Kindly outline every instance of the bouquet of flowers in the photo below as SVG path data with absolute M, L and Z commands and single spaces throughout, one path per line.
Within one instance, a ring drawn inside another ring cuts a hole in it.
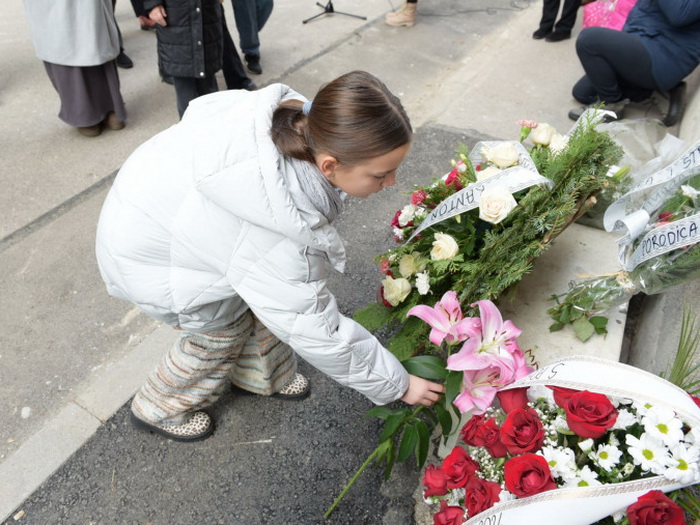
M 626 365 L 591 357 L 577 356 L 556 362 L 500 390 L 497 395 L 500 404 L 470 418 L 460 432 L 462 444 L 456 446 L 439 466 L 431 465 L 424 471 L 424 496 L 429 503 L 440 504 L 433 521 L 437 525 L 485 524 L 516 525 L 545 522 L 560 525 L 588 525 L 592 523 L 628 523 L 633 525 L 684 524 L 684 508 L 700 518 L 700 507 L 695 499 L 674 494 L 675 502 L 663 493 L 700 483 L 700 400 L 661 378 Z
M 572 324 L 579 338 L 585 341 L 595 333 L 604 333 L 607 320 L 602 314 L 608 309 L 624 303 L 635 293 L 658 294 L 673 286 L 687 282 L 700 276 L 700 174 L 700 142 L 671 164 L 671 165 L 647 178 L 608 208 L 605 215 L 606 229 L 622 231 L 626 234 L 619 240 L 622 271 L 613 274 L 596 276 L 571 284 L 567 293 L 553 296 L 558 305 L 547 311 L 555 321 L 549 330 L 560 330 L 567 324 Z
M 607 134 L 596 131 L 594 118 L 584 115 L 568 135 L 562 136 L 547 124 L 521 120 L 520 141 L 488 141 L 478 143 L 469 153 L 463 147 L 452 161 L 452 170 L 445 176 L 424 187 L 417 187 L 411 196 L 411 202 L 395 214 L 392 221 L 395 239 L 402 244 L 377 257 L 384 276 L 380 292 L 381 301 L 356 313 L 355 319 L 371 331 L 387 326 L 400 329 L 392 334 L 387 347 L 401 360 L 421 353 L 427 346 L 427 327 L 414 317 L 407 317 L 407 313 L 418 304 L 435 304 L 446 291 L 454 291 L 462 304 L 475 304 L 479 301 L 496 299 L 532 269 L 533 261 L 545 251 L 557 235 L 595 203 L 594 194 L 614 182 L 607 174 L 621 155 L 621 150 Z M 527 138 L 533 144 L 528 150 L 522 144 Z

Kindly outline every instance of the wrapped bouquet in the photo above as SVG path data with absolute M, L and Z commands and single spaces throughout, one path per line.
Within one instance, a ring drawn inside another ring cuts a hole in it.
M 574 356 L 551 364 L 503 388 L 497 393 L 500 404 L 470 418 L 459 433 L 463 444 L 456 446 L 440 465 L 427 467 L 424 480 L 426 501 L 440 504 L 434 518 L 435 524 L 450 525 L 553 523 L 560 525 L 589 525 L 593 523 L 669 524 L 685 524 L 682 506 L 698 505 L 694 499 L 673 501 L 663 494 L 700 483 L 700 401 L 674 385 L 654 375 L 620 363 L 584 356 Z M 700 508 L 691 508 L 696 516 Z
M 611 205 L 605 213 L 605 227 L 610 231 L 618 231 L 624 234 L 619 241 L 619 256 L 622 270 L 615 274 L 595 276 L 571 284 L 568 292 L 552 297 L 559 304 L 548 311 L 556 323 L 550 329 L 561 329 L 567 324 L 573 324 L 579 337 L 585 340 L 595 332 L 604 332 L 605 319 L 601 314 L 613 307 L 624 303 L 636 293 L 657 294 L 673 286 L 687 282 L 700 276 L 700 141 L 669 166 L 648 177 Z
M 463 148 L 452 161 L 452 170 L 445 176 L 424 187 L 417 187 L 411 195 L 411 202 L 395 214 L 392 221 L 395 238 L 400 245 L 377 257 L 384 275 L 381 288 L 381 304 L 371 305 L 357 313 L 355 318 L 372 331 L 384 326 L 401 326 L 388 343 L 389 348 L 400 360 L 423 352 L 427 344 L 427 328 L 415 318 L 405 316 L 417 304 L 435 304 L 447 290 L 454 291 L 462 304 L 469 305 L 481 300 L 495 300 L 509 287 L 517 283 L 532 269 L 533 261 L 547 249 L 557 235 L 595 203 L 595 193 L 612 183 L 607 171 L 621 156 L 620 149 L 607 134 L 596 131 L 594 118 L 584 115 L 567 136 L 560 135 L 549 125 L 523 121 L 520 141 L 490 141 L 478 143 L 470 152 Z M 528 150 L 522 144 L 526 138 L 533 144 Z

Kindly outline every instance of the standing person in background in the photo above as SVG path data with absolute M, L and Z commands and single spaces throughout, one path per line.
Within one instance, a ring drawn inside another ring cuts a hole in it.
M 32 39 L 38 58 L 42 60 L 49 78 L 59 95 L 61 103 L 59 118 L 71 126 L 75 126 L 82 135 L 92 137 L 99 135 L 104 127 L 115 130 L 125 128 L 126 111 L 120 91 L 119 77 L 115 60 L 119 53 L 119 38 L 111 0 L 26 0 L 25 5 Z
M 415 25 L 416 20 L 417 0 L 406 0 L 406 2 L 399 10 L 390 12 L 385 15 L 385 24 L 394 27 L 411 27 Z
M 157 24 L 157 42 L 159 70 L 162 76 L 171 77 L 176 94 L 178 114 L 182 117 L 192 99 L 218 91 L 215 75 L 222 67 L 223 49 L 223 23 L 222 6 L 220 0 L 145 0 L 144 6 L 149 12 L 149 18 Z
M 543 39 L 548 42 L 559 42 L 570 38 L 572 30 L 576 20 L 578 8 L 582 5 L 581 0 L 563 0 L 563 6 L 561 16 L 557 23 L 557 18 L 562 0 L 543 0 L 543 9 L 539 27 L 531 36 L 535 39 Z
M 273 0 L 232 0 L 235 21 L 240 39 L 240 46 L 245 59 L 247 68 L 251 73 L 258 74 L 262 74 L 262 68 L 260 64 L 260 43 L 258 33 L 262 30 L 270 15 L 273 9 Z
M 300 399 L 309 394 L 309 381 L 297 371 L 297 354 L 341 384 L 357 390 L 378 405 L 400 400 L 410 404 L 433 405 L 445 391 L 444 386 L 409 374 L 396 357 L 362 326 L 341 314 L 327 283 L 332 269 L 342 272 L 346 258 L 344 245 L 333 223 L 343 209 L 344 196 L 365 198 L 395 184 L 397 170 L 410 148 L 413 130 L 400 101 L 380 80 L 364 71 L 349 72 L 322 87 L 311 102 L 283 84 L 273 84 L 257 91 L 226 91 L 195 100 L 184 119 L 139 147 L 123 164 L 106 200 L 97 227 L 96 256 L 110 295 L 135 303 L 152 316 L 178 329 L 176 342 L 131 402 L 131 422 L 138 428 L 179 441 L 198 441 L 211 435 L 215 424 L 204 409 L 214 402 L 229 383 L 256 394 L 286 399 Z
M 222 10 L 223 46 L 222 70 L 227 89 L 244 89 L 249 91 L 253 91 L 257 90 L 257 86 L 247 75 L 230 33 L 228 29 L 223 9 Z
M 133 62 L 128 55 L 124 52 L 123 40 L 121 32 L 117 22 L 116 21 L 116 14 L 115 17 L 115 24 L 117 25 L 117 29 L 119 41 L 119 53 L 116 59 L 117 66 L 126 69 L 133 68 L 134 65 Z M 112 0 L 113 11 L 115 11 L 116 5 L 116 0 Z

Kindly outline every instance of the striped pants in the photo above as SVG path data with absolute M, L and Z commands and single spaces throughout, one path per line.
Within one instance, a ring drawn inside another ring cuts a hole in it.
M 297 368 L 296 357 L 291 348 L 279 340 L 249 311 L 223 330 L 206 334 L 180 331 L 179 338 L 133 399 L 131 409 L 138 418 L 150 423 L 181 424 L 189 413 L 210 405 L 218 399 L 229 380 L 236 386 L 259 395 L 270 395 L 280 390 L 293 379 Z

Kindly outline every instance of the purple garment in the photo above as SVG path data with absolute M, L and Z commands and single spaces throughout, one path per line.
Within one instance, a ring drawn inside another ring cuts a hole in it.
M 49 77 L 61 100 L 61 107 L 58 115 L 60 119 L 70 125 L 78 127 L 88 127 L 98 124 L 103 121 L 108 113 L 113 111 L 118 121 L 126 121 L 126 109 L 120 91 L 120 84 L 116 64 L 113 60 L 99 66 L 79 67 L 60 65 L 44 62 L 45 68 Z

